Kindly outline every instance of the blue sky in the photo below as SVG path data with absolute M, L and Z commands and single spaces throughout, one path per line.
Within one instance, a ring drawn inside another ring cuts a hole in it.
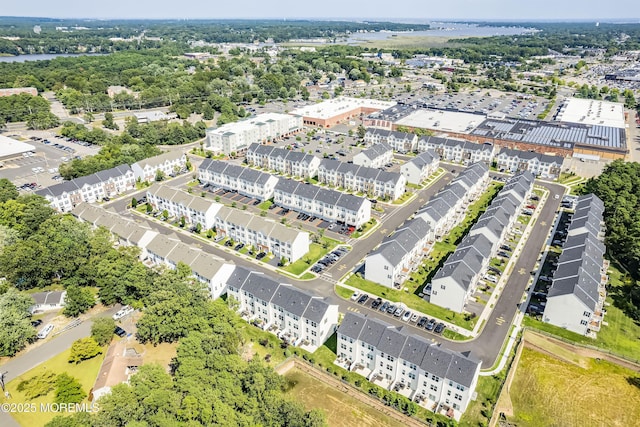
M 621 0 L 614 2 L 598 0 L 407 0 L 371 0 L 361 1 L 327 0 L 318 1 L 306 0 L 208 0 L 110 0 L 106 1 L 72 0 L 3 0 L 0 15 L 5 16 L 24 16 L 82 18 L 278 18 L 372 18 L 392 20 L 403 18 L 437 19 L 498 20 L 596 20 L 640 18 L 640 6 L 637 0 Z

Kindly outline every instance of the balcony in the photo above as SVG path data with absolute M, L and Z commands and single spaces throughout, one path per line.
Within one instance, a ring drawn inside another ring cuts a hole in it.
M 596 320 L 594 319 L 590 321 L 588 325 L 590 331 L 596 332 L 600 331 L 601 325 L 601 320 Z

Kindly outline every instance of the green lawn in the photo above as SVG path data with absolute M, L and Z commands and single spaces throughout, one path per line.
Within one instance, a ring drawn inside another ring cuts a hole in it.
M 321 243 L 312 243 L 309 248 L 309 252 L 304 256 L 293 263 L 281 268 L 284 271 L 295 275 L 299 275 L 325 255 L 340 243 L 336 240 L 324 237 L 321 237 Z
M 349 289 L 345 288 L 341 286 L 335 286 L 335 292 L 341 297 L 348 300 L 351 296 L 354 293 Z
M 0 403 L 34 403 L 39 410 L 40 404 L 54 403 L 55 390 L 50 391 L 47 395 L 36 398 L 32 400 L 28 400 L 23 393 L 18 391 L 17 387 L 20 382 L 48 371 L 58 374 L 65 372 L 77 379 L 82 385 L 83 391 L 88 394 L 94 384 L 106 352 L 105 347 L 102 354 L 96 357 L 82 362 L 78 364 L 72 364 L 68 363 L 70 349 L 66 350 L 20 376 L 10 381 L 7 385 L 7 389 L 11 395 L 11 399 L 7 400 L 4 395 L 0 395 Z M 21 426 L 38 427 L 43 426 L 58 414 L 54 412 L 42 412 L 38 411 L 34 412 L 24 412 L 13 414 L 15 419 Z M 90 404 L 86 398 L 82 403 Z
M 364 224 L 361 228 L 352 233 L 350 237 L 353 238 L 358 238 L 367 233 L 368 230 L 376 226 L 377 225 L 377 221 L 375 218 L 371 218 L 368 222 Z
M 260 210 L 267 211 L 269 208 L 273 203 L 273 201 L 269 199 L 264 201 L 258 205 L 257 206 Z
M 415 193 L 407 191 L 402 195 L 402 196 L 392 202 L 392 204 L 396 205 L 400 205 L 403 204 L 416 194 Z

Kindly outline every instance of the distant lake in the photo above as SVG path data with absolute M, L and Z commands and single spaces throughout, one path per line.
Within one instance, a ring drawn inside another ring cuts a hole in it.
M 84 56 L 88 56 L 103 55 L 101 54 L 26 54 L 28 55 L 10 56 L 0 56 L 0 62 L 8 63 L 17 62 L 48 60 L 54 59 L 58 57 L 69 57 Z

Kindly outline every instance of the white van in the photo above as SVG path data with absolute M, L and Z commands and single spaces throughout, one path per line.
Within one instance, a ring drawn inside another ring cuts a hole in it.
M 37 335 L 37 338 L 40 339 L 44 339 L 51 333 L 54 328 L 55 327 L 51 324 L 48 324 L 44 326 Z

